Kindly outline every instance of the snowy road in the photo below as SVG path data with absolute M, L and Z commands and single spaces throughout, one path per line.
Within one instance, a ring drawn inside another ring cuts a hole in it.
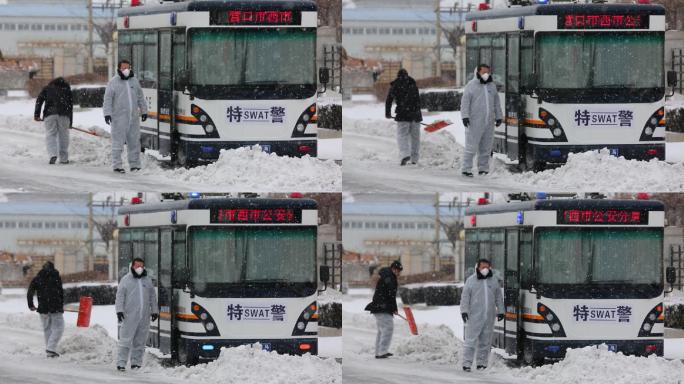
M 396 122 L 384 118 L 384 104 L 370 101 L 366 100 L 347 102 L 343 105 L 344 138 L 343 143 L 344 171 L 344 189 L 353 192 L 367 191 L 436 192 L 448 190 L 479 191 L 543 190 L 548 191 L 607 190 L 632 191 L 684 191 L 684 165 L 683 161 L 684 143 L 667 143 L 667 161 L 637 161 L 614 157 L 605 152 L 590 152 L 572 155 L 564 166 L 536 173 L 529 172 L 514 173 L 495 157 L 491 164 L 490 174 L 484 177 L 467 178 L 460 175 L 460 165 L 463 157 L 464 129 L 461 123 L 460 112 L 423 112 L 424 122 L 428 123 L 442 119 L 451 120 L 454 124 L 437 132 L 421 134 L 421 158 L 418 165 L 400 166 L 396 140 Z
M 70 134 L 70 165 L 48 165 L 43 124 L 33 121 L 33 99 L 0 99 L 0 190 L 48 191 L 129 190 L 135 191 L 166 190 L 189 191 L 222 191 L 289 192 L 340 191 L 342 186 L 341 142 L 339 138 L 321 139 L 319 158 L 298 158 L 280 157 L 254 149 L 244 148 L 223 152 L 217 162 L 189 169 L 171 168 L 167 162 L 158 160 L 154 153 L 142 155 L 142 170 L 136 173 L 116 174 L 111 171 L 111 140 L 72 130 Z M 101 109 L 78 109 L 74 112 L 74 126 L 81 129 L 108 130 L 102 119 Z
M 523 381 L 513 381 L 506 375 L 494 375 L 477 372 L 466 373 L 461 370 L 457 362 L 453 364 L 436 364 L 421 361 L 413 362 L 400 358 L 396 359 L 392 358 L 380 360 L 358 353 L 368 341 L 375 339 L 375 330 L 351 327 L 345 325 L 344 334 L 344 345 L 345 353 L 343 369 L 343 383 L 389 384 L 400 383 L 433 383 L 437 384 L 458 383 L 523 383 Z

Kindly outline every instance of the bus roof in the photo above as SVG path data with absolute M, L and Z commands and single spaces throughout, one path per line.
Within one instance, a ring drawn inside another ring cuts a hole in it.
M 483 205 L 466 208 L 466 215 L 479 214 L 488 214 L 521 211 L 550 210 L 567 209 L 637 209 L 651 211 L 664 211 L 664 203 L 654 200 L 623 200 L 601 199 L 558 199 L 554 200 L 537 200 L 499 204 Z
M 200 210 L 216 208 L 282 208 L 305 209 L 317 209 L 317 205 L 316 200 L 295 198 L 285 199 L 261 198 L 209 198 L 205 199 L 195 199 L 174 201 L 157 203 L 149 203 L 121 206 L 118 211 L 119 215 L 128 214 L 159 212 L 166 212 L 174 210 Z
M 314 1 L 308 0 L 188 0 L 190 1 L 147 5 L 132 7 L 121 8 L 118 12 L 118 17 L 127 16 L 161 14 L 173 12 L 212 11 L 218 11 L 230 9 L 253 10 L 283 10 L 306 11 L 316 11 L 316 5 Z
M 573 4 L 559 4 L 537 5 L 480 11 L 476 11 L 466 14 L 466 20 L 472 20 L 493 19 L 537 15 L 560 15 L 576 13 L 600 13 L 604 14 L 625 13 L 634 13 L 650 15 L 665 15 L 665 9 L 662 5 L 652 4 Z

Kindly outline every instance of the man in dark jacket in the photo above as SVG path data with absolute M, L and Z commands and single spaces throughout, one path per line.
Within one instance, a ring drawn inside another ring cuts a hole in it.
M 31 311 L 37 311 L 40 315 L 45 337 L 47 357 L 57 357 L 60 355 L 56 351 L 58 343 L 62 336 L 64 330 L 63 307 L 64 297 L 61 277 L 59 273 L 55 268 L 53 263 L 48 261 L 33 279 L 30 284 L 28 289 L 27 296 L 28 306 Z M 38 297 L 38 308 L 34 307 L 33 297 L 36 292 Z
M 45 121 L 47 150 L 50 157 L 49 164 L 55 164 L 58 155 L 61 164 L 68 164 L 69 130 L 73 123 L 73 100 L 70 86 L 64 78 L 58 77 L 50 82 L 41 92 L 36 100 L 34 116 L 35 121 Z M 42 105 L 45 104 L 44 111 Z M 41 109 L 43 117 L 41 119 Z
M 400 275 L 403 267 L 400 261 L 394 261 L 390 267 L 381 268 L 379 271 L 379 276 L 372 302 L 367 305 L 365 309 L 369 311 L 375 316 L 377 325 L 376 347 L 375 358 L 387 358 L 393 355 L 388 352 L 393 333 L 393 315 L 398 314 L 396 299 L 398 284 L 397 279 Z
M 422 120 L 422 116 L 420 108 L 420 98 L 418 88 L 414 79 L 410 77 L 405 69 L 400 69 L 396 79 L 391 83 L 391 87 L 387 95 L 385 113 L 388 119 L 392 118 L 391 111 L 392 103 L 396 102 L 395 116 L 394 118 L 398 123 L 397 137 L 402 167 L 410 161 L 415 164 L 419 161 L 420 138 L 420 123 Z

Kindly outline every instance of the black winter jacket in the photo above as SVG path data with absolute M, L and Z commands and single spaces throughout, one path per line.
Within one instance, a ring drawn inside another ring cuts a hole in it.
M 63 291 L 62 282 L 59 272 L 55 269 L 52 262 L 47 262 L 30 283 L 27 294 L 28 307 L 33 307 L 33 296 L 37 291 L 38 299 L 38 305 L 37 312 L 42 314 L 63 312 L 64 295 Z
M 34 116 L 36 118 L 40 118 L 42 109 L 43 118 L 52 115 L 68 116 L 70 120 L 70 126 L 73 125 L 73 99 L 71 89 L 69 84 L 65 79 L 58 77 L 50 82 L 41 92 L 36 100 Z M 43 111 L 43 102 L 45 106 Z
M 386 116 L 391 116 L 391 111 L 392 103 L 396 101 L 395 118 L 396 121 L 407 121 L 418 122 L 422 121 L 422 116 L 420 106 L 420 100 L 419 91 L 417 86 L 415 80 L 406 74 L 399 74 L 397 78 L 391 82 L 391 86 L 386 99 Z
M 373 313 L 387 313 L 391 314 L 397 311 L 396 297 L 398 285 L 397 278 L 389 267 L 385 267 L 379 270 L 379 280 L 378 280 L 372 301 L 364 309 Z

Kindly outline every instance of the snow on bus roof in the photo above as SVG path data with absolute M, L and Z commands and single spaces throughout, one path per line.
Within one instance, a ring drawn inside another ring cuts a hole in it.
M 191 0 L 183 2 L 173 3 L 153 4 L 141 6 L 123 8 L 119 10 L 118 16 L 129 16 L 155 14 L 174 12 L 191 11 L 204 11 L 225 10 L 229 7 L 239 9 L 277 9 L 307 11 L 316 11 L 317 7 L 315 1 L 305 0 Z
M 543 210 L 572 209 L 610 208 L 617 209 L 639 209 L 651 211 L 664 211 L 664 203 L 654 200 L 627 200 L 605 199 L 553 199 L 551 200 L 537 200 L 476 206 L 466 208 L 466 215 L 473 214 L 499 213 L 521 211 Z
M 119 214 L 134 213 L 164 212 L 174 210 L 223 208 L 227 207 L 236 208 L 278 208 L 282 207 L 306 209 L 317 209 L 317 204 L 315 200 L 302 198 L 276 199 L 274 198 L 209 198 L 205 199 L 194 199 L 155 203 L 147 203 L 122 206 L 119 210 Z
M 466 20 L 496 19 L 500 18 L 524 16 L 535 15 L 555 15 L 580 12 L 593 13 L 627 13 L 625 12 L 653 15 L 665 15 L 665 9 L 662 5 L 650 4 L 577 4 L 573 3 L 571 4 L 559 4 L 537 5 L 480 11 L 476 11 L 466 14 Z

